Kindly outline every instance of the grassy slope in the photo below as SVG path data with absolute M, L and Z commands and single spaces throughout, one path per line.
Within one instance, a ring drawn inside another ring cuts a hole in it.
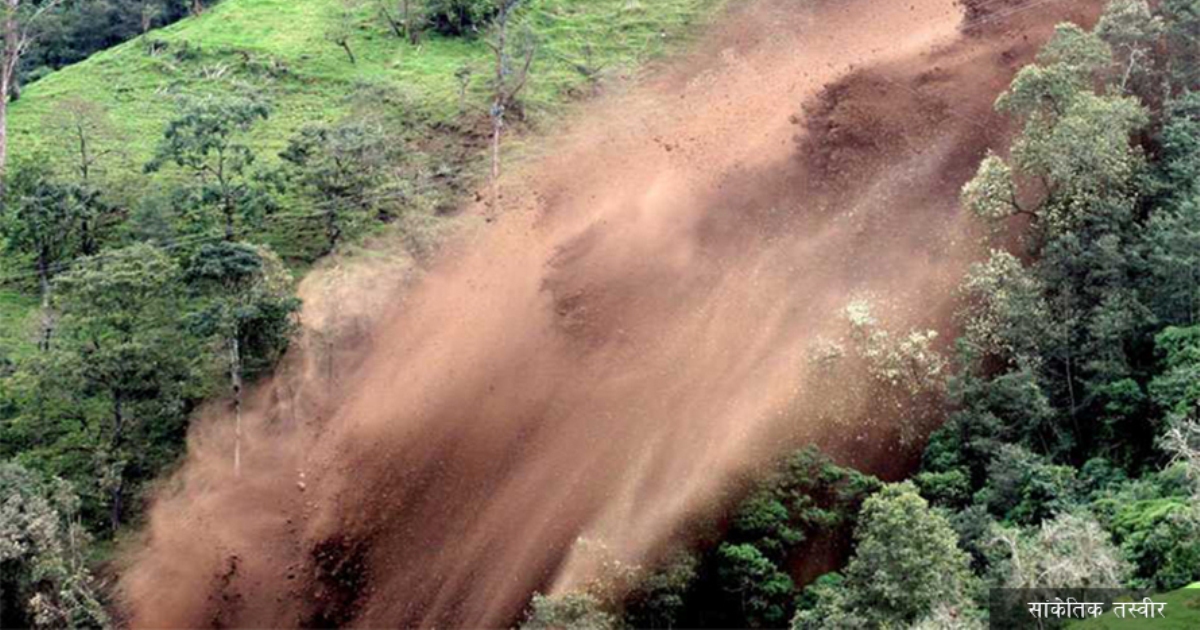
M 428 122 L 456 123 L 459 119 L 457 70 L 467 65 L 475 70 L 471 88 L 473 110 L 482 105 L 491 65 L 485 42 L 429 36 L 416 48 L 401 43 L 391 36 L 368 2 L 355 13 L 353 49 L 359 61 L 352 65 L 345 54 L 325 38 L 326 31 L 340 20 L 340 0 L 227 0 L 203 15 L 151 33 L 148 38 L 169 44 L 165 53 L 147 55 L 145 40 L 136 39 L 53 74 L 28 87 L 11 112 L 12 151 L 17 154 L 48 145 L 43 118 L 61 100 L 76 96 L 104 104 L 127 141 L 130 155 L 137 162 L 148 157 L 174 104 L 168 95 L 177 91 L 206 92 L 227 89 L 231 82 L 244 82 L 270 96 L 276 116 L 257 133 L 264 148 L 281 148 L 291 132 L 307 121 L 335 119 L 345 113 L 345 96 L 364 86 L 394 88 Z M 720 0 L 532 0 L 529 5 L 541 46 L 526 98 L 535 117 L 551 113 L 587 80 L 573 66 L 591 57 L 594 65 L 615 73 L 629 70 L 662 51 L 717 5 Z M 174 54 L 185 45 L 201 51 L 198 59 L 179 61 Z M 263 67 L 286 68 L 272 77 Z
M 336 120 L 349 114 L 364 94 L 388 94 L 390 106 L 416 141 L 434 145 L 430 153 L 455 154 L 458 168 L 470 169 L 477 153 L 463 131 L 486 117 L 491 53 L 484 41 L 428 35 L 416 48 L 394 38 L 370 1 L 362 2 L 351 18 L 356 65 L 325 34 L 343 19 L 342 0 L 226 0 L 209 11 L 98 54 L 28 86 L 10 110 L 10 147 L 15 159 L 36 154 L 61 163 L 65 146 L 49 122 L 60 103 L 77 97 L 103 105 L 123 149 L 109 168 L 131 181 L 152 152 L 174 108 L 174 93 L 213 93 L 249 87 L 270 100 L 273 116 L 252 133 L 261 156 L 270 163 L 292 133 L 306 123 Z M 528 0 L 527 16 L 539 43 L 537 60 L 523 100 L 528 120 L 535 125 L 549 121 L 573 99 L 590 91 L 591 81 L 579 67 L 603 68 L 602 76 L 626 76 L 685 37 L 725 0 Z M 10 282 L 0 290 L 0 356 L 25 353 L 35 301 L 27 296 L 32 286 Z M 298 222 L 283 220 L 265 239 L 288 257 L 290 248 L 302 249 Z M 24 261 L 0 259 L 0 279 L 29 274 Z M 459 70 L 471 69 L 465 109 L 460 104 Z M 426 160 L 435 171 L 447 156 L 433 155 Z M 149 55 L 149 42 L 163 42 L 165 51 Z M 300 202 L 293 199 L 284 212 L 295 212 Z M 440 186 L 436 176 L 428 184 Z

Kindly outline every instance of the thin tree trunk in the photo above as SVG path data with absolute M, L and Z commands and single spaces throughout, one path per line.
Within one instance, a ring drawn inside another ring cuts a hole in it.
M 2 182 L 7 171 L 7 151 L 8 139 L 7 118 L 8 98 L 17 65 L 17 57 L 19 53 L 20 35 L 16 16 L 19 5 L 19 0 L 5 0 L 3 59 L 0 59 L 0 182 Z
M 110 499 L 112 504 L 110 510 L 110 526 L 113 533 L 117 531 L 122 521 L 123 511 L 123 496 L 124 474 L 119 474 L 117 482 L 112 489 Z
M 412 17 L 411 4 L 411 0 L 403 0 L 403 19 L 405 36 L 411 45 L 417 45 L 419 42 L 419 31 L 414 28 Z
M 406 31 L 402 29 L 400 24 L 394 19 L 391 13 L 386 6 L 382 6 L 380 9 L 384 17 L 393 33 L 397 38 L 404 39 L 406 36 Z
M 326 214 L 326 232 L 328 244 L 328 248 L 326 254 L 331 254 L 336 247 L 341 235 L 341 230 L 338 224 L 337 210 L 333 209 L 331 205 L 331 209 Z
M 505 108 L 507 103 L 505 73 L 507 49 L 507 22 L 508 14 L 507 7 L 503 6 L 496 20 L 497 26 L 497 41 L 494 49 L 496 60 L 495 95 L 491 113 L 493 126 L 492 141 L 491 177 L 492 181 L 492 213 L 499 213 L 499 179 L 501 172 L 501 145 Z
M 344 49 L 352 65 L 356 65 L 356 58 L 348 42 L 342 41 L 344 42 L 340 42 L 340 46 Z
M 231 382 L 234 398 L 235 432 L 234 459 L 234 467 L 235 477 L 240 477 L 241 469 L 242 425 L 242 392 L 243 388 L 242 375 L 243 370 L 238 333 L 236 328 L 230 340 Z
M 0 76 L 0 184 L 3 184 L 7 170 L 7 147 L 8 143 L 7 124 L 7 115 L 8 103 L 7 96 L 9 85 L 8 77 L 6 72 L 0 72 L 5 76 Z
M 123 508 L 124 469 L 119 467 L 110 494 L 110 523 L 111 529 L 115 533 L 121 524 Z M 112 451 L 111 456 L 114 460 L 118 458 L 123 435 L 124 424 L 123 397 L 118 391 L 113 393 L 113 413 L 114 431 L 112 441 Z
M 501 145 L 503 125 L 503 115 L 502 110 L 503 106 L 498 100 L 493 107 L 492 162 L 491 176 L 492 184 L 492 212 L 499 212 L 499 180 L 501 173 Z
M 85 256 L 91 256 L 97 253 L 97 247 L 94 227 L 93 227 L 91 219 L 85 218 L 81 221 L 81 237 L 80 252 Z M 85 212 L 90 211 L 89 204 L 85 204 Z
M 224 211 L 225 225 L 225 241 L 233 243 L 236 239 L 235 212 L 236 212 L 233 201 L 226 196 Z
M 47 352 L 50 346 L 50 342 L 53 332 L 53 321 L 51 313 L 51 285 L 49 275 L 49 263 L 47 254 L 43 251 L 38 257 L 38 272 L 41 297 L 41 319 L 42 331 L 39 342 L 39 349 L 43 352 Z

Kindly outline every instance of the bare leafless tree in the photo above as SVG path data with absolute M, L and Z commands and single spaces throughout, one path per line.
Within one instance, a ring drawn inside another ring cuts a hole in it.
M 355 25 L 355 13 L 359 6 L 357 0 L 342 0 L 342 7 L 337 19 L 331 23 L 325 33 L 326 39 L 341 48 L 346 54 L 351 64 L 356 65 L 356 57 L 351 46 Z
M 1190 418 L 1178 420 L 1162 439 L 1162 447 L 1171 455 L 1173 463 L 1183 463 L 1188 474 L 1196 485 L 1198 493 L 1200 493 L 1200 422 Z
M 111 158 L 124 157 L 119 148 L 125 140 L 113 124 L 108 112 L 101 104 L 73 96 L 64 100 L 54 106 L 43 119 L 43 125 L 55 143 L 71 153 L 75 175 L 75 193 L 82 208 L 80 220 L 80 252 L 85 255 L 93 255 L 99 252 L 99 233 L 115 211 L 100 201 L 102 184 L 98 179 L 104 177 L 104 164 Z
M 519 67 L 514 68 L 512 61 L 514 43 L 510 28 L 513 16 L 523 0 L 495 0 L 499 4 L 488 45 L 492 49 L 495 61 L 495 71 L 492 106 L 490 112 L 492 123 L 492 156 L 491 160 L 492 198 L 493 212 L 499 207 L 499 180 L 501 173 L 501 141 L 506 122 L 506 113 L 526 85 L 536 50 L 536 43 L 528 31 L 524 32 L 523 49 L 519 51 L 521 58 Z
M 419 44 L 423 12 L 422 0 L 377 0 L 380 12 L 396 37 L 406 39 L 410 44 L 415 45 Z M 394 8 L 398 11 L 398 16 L 392 12 Z

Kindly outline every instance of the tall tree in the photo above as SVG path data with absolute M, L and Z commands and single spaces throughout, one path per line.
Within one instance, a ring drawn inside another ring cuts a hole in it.
M 499 178 L 501 174 L 501 147 L 502 135 L 506 125 L 506 115 L 527 83 L 536 51 L 536 45 L 530 32 L 523 30 L 524 38 L 515 42 L 511 30 L 516 12 L 523 0 L 496 0 L 497 11 L 492 28 L 492 35 L 488 42 L 493 54 L 495 66 L 492 103 L 490 113 L 492 124 L 491 169 L 493 213 L 498 210 L 499 196 Z M 513 59 L 514 51 L 522 58 L 518 66 L 514 67 Z
M 5 243 L 9 252 L 32 257 L 38 280 L 42 306 L 42 329 L 38 346 L 45 350 L 54 328 L 51 310 L 52 279 L 60 264 L 79 251 L 79 234 L 83 211 L 78 196 L 72 188 L 55 180 L 43 160 L 32 160 L 23 164 L 7 183 L 9 191 L 6 202 L 6 211 L 0 219 L 0 233 L 6 237 Z
M 378 204 L 374 196 L 383 182 L 388 155 L 387 141 L 383 128 L 362 122 L 350 122 L 336 125 L 317 125 L 305 127 L 291 139 L 287 148 L 279 155 L 290 167 L 292 179 L 311 195 L 320 210 L 327 242 L 327 253 L 332 252 L 342 238 L 346 230 L 364 220 Z
M 969 557 L 958 547 L 956 534 L 946 516 L 930 507 L 910 482 L 886 486 L 878 493 L 866 499 L 855 536 L 857 549 L 847 568 L 843 587 L 831 591 L 825 599 L 812 609 L 801 611 L 792 626 L 797 629 L 822 627 L 826 617 L 853 618 L 864 627 L 907 627 L 931 613 L 939 604 L 964 602 L 970 589 Z
M 1143 266 L 1137 213 L 1143 197 L 1145 158 L 1130 141 L 1150 120 L 1145 107 L 1119 89 L 1124 73 L 1112 76 L 1113 52 L 1105 40 L 1074 25 L 1061 25 L 1034 64 L 1023 69 L 996 105 L 1025 124 L 1008 162 L 994 155 L 985 158 L 976 177 L 963 188 L 963 206 L 994 224 L 1022 214 L 1031 222 L 1026 253 L 1037 260 L 1027 268 L 1014 256 L 1001 252 L 973 273 L 967 287 L 974 295 L 966 313 L 968 338 L 976 350 L 975 360 L 1001 360 L 1011 368 L 1032 372 L 1063 423 L 1046 446 L 1052 454 L 1071 453 L 1085 458 L 1090 448 L 1106 448 L 1118 425 L 1147 403 L 1136 364 L 1138 346 L 1151 319 L 1135 280 Z M 1134 9 L 1106 14 L 1105 35 L 1117 43 L 1139 40 L 1125 21 L 1146 21 L 1136 2 L 1121 4 Z M 1097 93 L 1097 83 L 1106 81 L 1112 89 Z
M 45 126 L 54 134 L 56 143 L 69 151 L 72 158 L 75 185 L 74 192 L 80 206 L 80 252 L 86 256 L 99 253 L 101 233 L 114 212 L 104 201 L 102 193 L 105 161 L 118 153 L 117 147 L 121 140 L 104 107 L 94 102 L 76 98 L 71 98 L 58 103 L 44 119 Z
M 225 240 L 237 240 L 239 225 L 244 222 L 255 222 L 270 206 L 270 196 L 251 170 L 257 156 L 244 139 L 245 134 L 259 121 L 268 118 L 269 108 L 256 98 L 244 96 L 209 96 L 181 99 L 179 115 L 168 124 L 154 157 L 146 166 L 147 171 L 156 171 L 171 162 L 195 178 L 196 203 L 202 208 L 215 208 L 223 219 Z
M 195 348 L 183 333 L 183 320 L 178 267 L 166 254 L 151 245 L 140 244 L 84 260 L 56 280 L 56 304 L 62 315 L 62 323 L 45 377 L 48 388 L 64 388 L 84 394 L 89 400 L 80 411 L 86 419 L 97 412 L 94 447 L 99 454 L 100 480 L 107 497 L 109 527 L 115 531 L 123 521 L 129 479 L 136 469 L 142 468 L 152 445 L 135 440 L 146 432 L 169 431 L 151 426 L 156 423 L 182 422 L 185 389 L 193 379 Z
M 240 243 L 223 242 L 201 247 L 187 264 L 186 276 L 189 283 L 208 304 L 197 314 L 198 331 L 208 337 L 215 337 L 224 351 L 217 354 L 228 358 L 220 362 L 228 373 L 235 421 L 235 442 L 233 460 L 235 475 L 240 475 L 242 456 L 242 405 L 247 369 L 247 359 L 254 357 L 273 363 L 286 346 L 293 329 L 292 315 L 298 307 L 298 301 L 291 296 L 290 275 L 276 256 L 268 250 Z

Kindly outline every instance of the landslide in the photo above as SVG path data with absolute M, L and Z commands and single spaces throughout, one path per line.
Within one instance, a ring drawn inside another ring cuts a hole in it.
M 415 285 L 379 296 L 378 285 L 345 284 L 334 299 L 310 299 L 307 333 L 274 380 L 259 390 L 247 413 L 242 475 L 232 475 L 232 421 L 216 407 L 195 424 L 182 470 L 164 482 L 141 540 L 129 552 L 120 592 L 132 627 L 503 627 L 518 619 L 534 591 L 565 592 L 589 582 L 612 559 L 649 567 L 668 545 L 687 541 L 689 524 L 727 510 L 745 481 L 792 447 L 815 442 L 843 461 L 887 477 L 901 476 L 912 461 L 895 424 L 875 407 L 869 379 L 828 383 L 810 360 L 820 341 L 838 336 L 847 302 L 868 295 L 889 327 L 953 331 L 954 287 L 981 251 L 958 207 L 957 194 L 989 147 L 1001 146 L 1009 128 L 992 110 L 993 101 L 1061 20 L 1093 21 L 1100 3 L 1088 1 L 944 0 L 760 0 L 734 9 L 689 55 L 668 64 L 638 88 L 597 102 L 505 180 L 501 207 L 467 209 L 496 219 L 464 234 Z M 361 314 L 330 346 L 329 309 Z

